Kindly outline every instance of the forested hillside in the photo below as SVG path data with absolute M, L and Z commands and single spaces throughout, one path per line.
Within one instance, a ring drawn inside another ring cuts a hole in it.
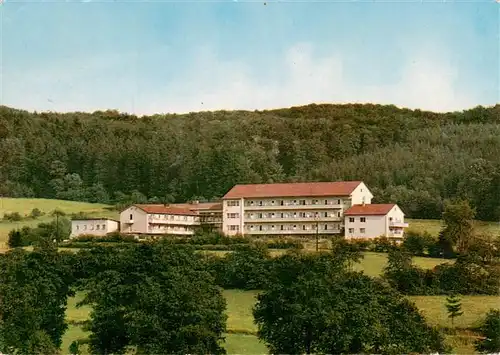
M 0 195 L 14 197 L 40 197 L 102 202 L 182 201 L 192 199 L 210 199 L 221 196 L 236 183 L 256 183 L 285 181 L 364 180 L 373 191 L 377 202 L 393 201 L 399 203 L 410 218 L 439 218 L 444 199 L 466 196 L 477 209 L 477 218 L 485 220 L 500 220 L 500 104 L 490 108 L 479 107 L 463 112 L 441 114 L 377 105 L 310 105 L 269 111 L 231 111 L 205 112 L 182 115 L 161 115 L 138 117 L 112 111 L 88 113 L 32 113 L 0 106 Z

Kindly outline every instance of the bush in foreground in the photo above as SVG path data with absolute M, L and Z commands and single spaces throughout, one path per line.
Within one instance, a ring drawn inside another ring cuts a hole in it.
M 475 347 L 478 352 L 485 353 L 496 353 L 500 352 L 500 309 L 491 309 L 487 314 L 480 327 L 479 326 L 479 330 L 483 336 L 483 338 L 477 341 Z

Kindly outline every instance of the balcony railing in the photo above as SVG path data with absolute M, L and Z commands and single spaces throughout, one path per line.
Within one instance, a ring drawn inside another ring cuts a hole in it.
M 177 220 L 179 219 L 173 220 L 169 219 L 157 218 L 148 218 L 148 222 L 152 224 L 173 225 L 197 225 L 199 224 L 199 220 Z
M 409 227 L 409 224 L 401 221 L 390 221 L 389 224 L 390 227 L 401 228 L 405 228 Z
M 256 204 L 252 205 L 245 205 L 244 208 L 246 210 L 282 210 L 315 209 L 342 209 L 345 205 L 336 203 L 334 204 L 307 204 L 303 205 L 299 204 L 281 205 L 277 204 L 263 205 Z
M 273 217 L 253 218 L 245 216 L 244 221 L 246 223 L 269 223 L 292 222 L 307 222 L 312 223 L 335 222 L 343 221 L 342 217 L 335 216 L 315 218 L 316 217 L 292 217 L 294 216 L 284 217 L 277 216 Z
M 190 235 L 194 234 L 194 231 L 192 230 L 180 230 L 162 229 L 149 229 L 148 232 L 148 234 L 159 234 L 163 235 L 165 234 L 178 235 Z
M 341 233 L 340 229 L 330 229 L 326 230 L 320 229 L 317 234 L 315 229 L 311 230 L 304 230 L 300 229 L 292 230 L 271 229 L 267 230 L 257 230 L 245 229 L 244 233 L 247 235 L 264 235 L 273 234 L 286 235 L 290 234 L 299 235 L 313 235 L 320 234 L 318 235 L 327 234 L 337 234 Z

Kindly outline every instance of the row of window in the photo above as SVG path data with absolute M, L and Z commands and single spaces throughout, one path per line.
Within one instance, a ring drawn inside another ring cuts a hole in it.
M 161 230 L 180 231 L 187 231 L 191 230 L 187 227 L 185 226 L 176 226 L 158 225 L 150 225 L 149 228 L 149 230 Z
M 194 220 L 194 217 L 192 216 L 172 215 L 162 214 L 154 214 L 150 215 L 149 219 L 154 219 L 173 220 L 180 220 L 187 221 L 188 219 L 190 220 Z M 133 219 L 132 216 L 133 215 L 130 215 L 130 219 Z
M 355 233 L 355 229 L 353 228 L 349 228 L 348 232 L 351 234 Z M 364 234 L 366 231 L 366 229 L 364 228 L 360 228 L 359 231 L 359 233 Z
M 316 230 L 316 225 L 302 225 L 301 226 L 295 225 L 281 225 L 277 226 L 273 225 L 245 225 L 245 229 L 252 231 L 264 231 L 268 230 L 273 231 L 279 230 L 283 231 L 290 230 L 302 230 L 306 231 L 311 230 Z M 318 224 L 319 230 L 339 230 L 340 226 L 337 224 Z
M 99 224 L 95 226 L 95 230 L 106 230 L 106 228 L 105 224 L 99 225 Z M 83 225 L 82 228 L 82 230 L 87 230 L 87 225 Z M 90 225 L 89 228 L 89 230 L 94 230 L 94 225 Z M 78 231 L 80 230 L 80 226 L 78 225 L 76 225 L 76 230 Z
M 341 212 L 331 212 L 325 211 L 327 212 L 283 212 L 277 213 L 279 212 L 257 213 L 249 213 L 245 215 L 246 218 L 253 219 L 272 218 L 270 219 L 277 218 L 330 218 L 341 217 Z
M 340 199 L 329 200 L 327 199 L 321 200 L 317 199 L 309 200 L 303 199 L 298 200 L 276 200 L 266 201 L 260 200 L 256 201 L 250 200 L 245 202 L 245 206 L 295 206 L 316 205 L 340 205 L 343 201 Z
M 340 199 L 326 199 L 322 200 L 318 199 L 309 200 L 303 199 L 298 200 L 276 200 L 266 201 L 260 200 L 256 201 L 252 200 L 245 201 L 245 206 L 291 206 L 298 205 L 296 206 L 305 205 L 340 205 L 343 201 Z M 240 205 L 240 200 L 227 200 L 227 206 L 235 207 Z
M 349 217 L 349 222 L 353 223 L 354 221 L 355 223 L 355 217 Z M 366 222 L 366 218 L 364 217 L 360 217 L 360 222 L 364 223 Z

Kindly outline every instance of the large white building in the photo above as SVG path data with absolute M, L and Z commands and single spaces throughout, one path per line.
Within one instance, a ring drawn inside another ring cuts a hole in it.
M 367 186 L 361 181 L 338 182 L 289 183 L 236 185 L 222 198 L 222 202 L 172 204 L 168 205 L 134 204 L 120 213 L 121 233 L 148 234 L 192 235 L 200 225 L 209 225 L 220 230 L 227 235 L 277 235 L 275 236 L 343 235 L 349 238 L 373 238 L 383 236 L 394 238 L 401 238 L 408 224 L 404 222 L 404 214 L 398 206 L 393 204 L 370 204 L 373 196 Z
M 316 234 L 316 227 L 323 234 L 340 234 L 343 227 L 343 212 L 354 203 L 370 203 L 373 196 L 363 182 L 357 182 L 333 182 L 262 184 L 236 185 L 223 197 L 223 232 L 228 235 L 245 234 L 255 235 L 282 234 Z
M 345 212 L 357 205 L 362 206 L 372 206 L 373 211 L 386 205 L 371 204 L 373 195 L 364 183 L 360 181 L 341 182 L 286 183 L 274 184 L 258 184 L 236 185 L 223 197 L 223 220 L 222 231 L 228 235 L 311 235 L 320 234 L 324 235 L 341 234 L 348 236 L 359 236 L 363 230 L 365 238 L 372 238 L 382 236 L 392 237 L 396 233 L 402 234 L 402 228 L 408 225 L 404 223 L 404 215 L 395 204 L 393 210 L 387 212 L 384 216 L 401 222 L 401 229 L 396 229 L 393 221 L 392 227 L 382 228 L 374 214 L 360 217 L 364 219 L 363 226 L 350 225 L 351 218 L 346 222 Z

